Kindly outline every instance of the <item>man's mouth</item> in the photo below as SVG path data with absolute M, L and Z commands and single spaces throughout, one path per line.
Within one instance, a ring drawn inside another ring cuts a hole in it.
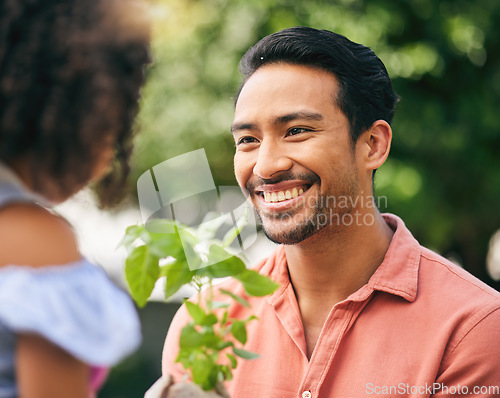
M 266 203 L 275 203 L 282 202 L 288 200 L 294 199 L 300 196 L 309 189 L 310 186 L 299 186 L 301 187 L 296 187 L 280 190 L 273 191 L 269 190 L 265 190 L 257 191 L 257 194 L 263 198 Z

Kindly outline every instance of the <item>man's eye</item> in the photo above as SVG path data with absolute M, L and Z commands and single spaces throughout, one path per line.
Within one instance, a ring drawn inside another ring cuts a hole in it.
M 294 128 L 290 128 L 287 132 L 288 137 L 289 136 L 293 136 L 310 130 L 305 128 L 299 127 L 292 127 Z
M 247 136 L 243 137 L 242 137 L 237 141 L 237 145 L 244 144 L 254 143 L 258 141 L 253 137 Z

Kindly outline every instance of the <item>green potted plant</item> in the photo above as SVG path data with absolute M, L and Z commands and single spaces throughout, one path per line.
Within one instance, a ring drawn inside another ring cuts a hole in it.
M 254 315 L 244 319 L 229 318 L 227 308 L 233 300 L 244 306 L 249 306 L 246 299 L 216 286 L 215 279 L 230 277 L 241 282 L 248 296 L 264 296 L 273 293 L 279 285 L 253 270 L 248 269 L 242 259 L 231 252 L 230 245 L 238 236 L 246 221 L 245 215 L 225 235 L 222 239 L 216 239 L 216 233 L 226 220 L 222 217 L 203 222 L 198 228 L 191 228 L 168 219 L 159 219 L 152 221 L 145 226 L 129 226 L 122 243 L 128 250 L 125 271 L 131 294 L 138 306 L 144 306 L 151 294 L 157 280 L 165 277 L 165 299 L 171 298 L 182 286 L 190 284 L 196 291 L 194 298 L 184 303 L 192 319 L 181 331 L 177 361 L 181 363 L 189 376 L 188 383 L 170 387 L 171 381 L 161 381 L 165 386 L 157 388 L 176 397 L 187 396 L 228 396 L 222 386 L 223 381 L 231 380 L 233 370 L 241 359 L 249 360 L 259 357 L 257 353 L 250 352 L 244 349 L 247 338 L 246 325 L 250 322 L 258 321 Z M 215 288 L 228 300 L 222 301 L 213 300 Z M 155 395 L 159 397 L 168 395 Z

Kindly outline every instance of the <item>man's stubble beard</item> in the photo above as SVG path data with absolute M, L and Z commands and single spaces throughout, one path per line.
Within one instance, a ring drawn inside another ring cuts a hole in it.
M 262 219 L 261 215 L 256 211 L 257 216 L 260 221 L 263 228 L 263 231 L 266 237 L 273 242 L 279 244 L 291 245 L 299 243 L 311 236 L 312 236 L 319 231 L 314 224 L 313 220 L 308 220 L 299 224 L 296 224 L 295 227 L 287 230 L 283 230 L 280 232 L 271 232 L 271 230 L 266 227 L 266 223 Z M 291 224 L 293 221 L 293 216 L 290 222 Z
M 343 226 L 339 224 L 339 220 L 342 220 L 344 215 L 353 213 L 352 201 L 348 201 L 348 206 L 342 208 L 330 207 L 326 206 L 329 202 L 326 196 L 322 195 L 319 200 L 315 199 L 315 204 L 309 207 L 315 210 L 306 219 L 287 228 L 283 228 L 280 232 L 273 231 L 274 228 L 266 228 L 266 223 L 272 223 L 274 219 L 289 219 L 288 223 L 291 225 L 300 214 L 296 214 L 284 213 L 277 217 L 265 217 L 266 222 L 255 208 L 255 212 L 263 228 L 263 232 L 268 239 L 277 244 L 292 245 L 297 244 L 323 231 L 327 228 L 333 233 L 340 230 Z M 337 196 L 337 198 L 344 196 L 354 200 L 355 196 L 360 192 L 356 189 L 350 189 L 348 193 L 344 192 L 342 195 Z M 335 222 L 330 221 L 335 220 Z

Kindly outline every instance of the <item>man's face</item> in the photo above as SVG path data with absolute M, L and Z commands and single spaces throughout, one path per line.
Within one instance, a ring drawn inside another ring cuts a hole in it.
M 274 242 L 288 244 L 298 243 L 326 228 L 335 230 L 342 227 L 341 216 L 352 211 L 352 204 L 359 192 L 358 171 L 350 138 L 348 120 L 335 103 L 338 90 L 337 78 L 325 71 L 308 67 L 288 64 L 269 64 L 258 69 L 245 84 L 237 101 L 232 129 L 236 145 L 234 162 L 236 178 L 240 186 L 246 190 L 261 220 L 266 235 Z

